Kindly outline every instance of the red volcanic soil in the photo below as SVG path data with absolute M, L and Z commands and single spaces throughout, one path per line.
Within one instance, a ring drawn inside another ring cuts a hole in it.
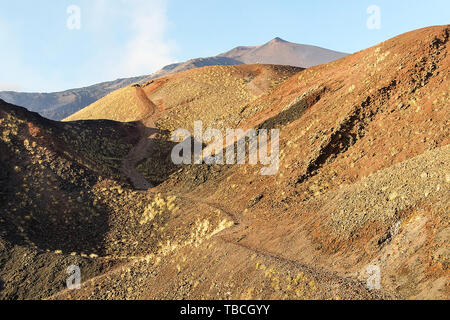
M 117 116 L 128 116 L 126 110 L 147 110 L 144 116 L 130 123 L 99 120 L 53 123 L 4 103 L 0 104 L 1 162 L 7 170 L 1 176 L 0 202 L 1 206 L 0 262 L 1 297 L 11 299 L 41 298 L 66 299 L 449 299 L 449 213 L 450 179 L 449 119 L 450 60 L 448 53 L 449 26 L 436 26 L 410 32 L 334 62 L 302 70 L 289 70 L 272 66 L 234 66 L 201 68 L 162 78 L 128 92 L 122 91 L 79 114 L 99 116 L 118 101 L 133 101 L 117 110 Z M 261 165 L 172 165 L 170 132 L 177 128 L 191 128 L 193 120 L 201 120 L 215 128 L 280 129 L 280 167 L 277 174 L 265 177 L 260 174 Z M 64 290 L 65 269 L 68 263 L 81 264 L 86 273 L 81 290 Z M 367 284 L 369 266 L 379 267 L 381 287 L 371 291 Z M 42 275 L 34 278 L 22 269 L 23 264 L 30 270 L 41 270 Z M 19 278 L 29 281 L 19 291 Z

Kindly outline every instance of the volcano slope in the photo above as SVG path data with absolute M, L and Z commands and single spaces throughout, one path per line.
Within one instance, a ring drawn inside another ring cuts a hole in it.
M 149 107 L 138 122 L 126 123 L 88 119 L 104 117 L 91 108 L 83 121 L 59 123 L 49 121 L 4 103 L 0 105 L 2 134 L 1 147 L 2 176 L 0 292 L 3 298 L 100 299 L 449 299 L 449 204 L 450 187 L 449 106 L 449 61 L 448 50 L 449 26 L 436 26 L 407 33 L 337 61 L 301 71 L 262 94 L 233 107 L 217 110 L 199 102 L 198 107 L 167 103 L 173 90 L 152 94 L 156 81 L 140 89 L 138 102 Z M 167 133 L 179 127 L 191 129 L 193 120 L 201 120 L 217 128 L 276 128 L 280 130 L 280 171 L 274 176 L 260 176 L 261 165 L 174 165 L 169 162 L 171 146 Z M 83 283 L 80 290 L 64 290 L 68 264 L 80 265 Z M 136 161 L 135 174 L 157 186 L 140 192 L 123 166 L 131 161 Z M 367 266 L 379 266 L 381 281 L 380 290 L 369 290 Z M 213 99 L 214 92 L 200 92 L 199 100 L 206 94 L 208 102 Z M 229 100 L 235 100 L 237 91 L 229 90 Z M 43 157 L 36 149 L 43 148 L 50 156 Z M 141 144 L 147 140 L 152 141 L 147 150 Z M 134 106 L 118 103 L 123 110 Z M 238 110 L 238 118 L 230 117 Z
M 193 130 L 194 121 L 201 120 L 204 126 L 212 126 L 220 128 L 232 128 L 237 126 L 241 120 L 241 114 L 249 103 L 273 90 L 277 86 L 302 69 L 288 66 L 260 65 L 240 65 L 236 66 L 211 66 L 190 70 L 150 81 L 143 86 L 135 85 L 116 91 L 64 120 L 69 121 L 88 119 L 107 119 L 119 121 L 136 121 L 140 123 L 143 138 L 129 155 L 123 167 L 123 171 L 132 181 L 134 186 L 139 189 L 147 189 L 166 180 L 168 176 L 179 169 L 173 165 L 169 156 L 173 145 L 170 141 L 170 132 L 178 128 Z M 136 164 L 144 175 L 148 182 L 135 172 Z
M 73 265 L 81 267 L 83 282 L 95 277 L 101 277 L 133 261 L 140 260 L 148 261 L 169 244 L 176 247 L 177 243 L 194 244 L 204 237 L 210 237 L 233 223 L 230 217 L 209 206 L 191 202 L 174 196 L 135 191 L 122 174 L 121 164 L 139 141 L 140 129 L 138 123 L 121 123 L 103 120 L 63 123 L 47 120 L 22 108 L 10 105 L 0 100 L 1 153 L 0 226 L 0 298 L 5 299 L 34 299 L 47 298 L 65 289 L 67 276 L 67 268 Z M 102 298 L 113 298 L 112 294 L 104 291 Z M 178 211 L 181 206 L 188 217 Z
M 194 69 L 152 80 L 142 86 L 138 85 L 128 87 L 112 93 L 65 119 L 67 121 L 101 119 L 108 119 L 118 121 L 137 121 L 147 118 L 150 110 L 149 103 L 155 105 L 157 109 L 157 119 L 162 123 L 158 126 L 162 129 L 173 130 L 180 127 L 192 129 L 194 120 L 202 120 L 207 125 L 225 122 L 229 125 L 236 125 L 239 121 L 239 113 L 244 106 L 260 96 L 267 93 L 275 87 L 302 69 L 293 67 L 268 65 L 237 65 L 235 66 L 211 66 Z

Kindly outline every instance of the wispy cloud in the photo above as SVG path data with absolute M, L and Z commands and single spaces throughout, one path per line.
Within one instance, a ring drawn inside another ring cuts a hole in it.
M 168 25 L 168 21 L 166 11 L 166 1 L 158 0 L 135 0 L 131 2 L 133 6 L 129 14 L 129 18 L 131 22 L 130 28 L 132 36 L 126 46 L 126 50 L 121 65 L 124 74 L 139 74 L 153 72 L 162 67 L 170 63 L 174 62 L 172 55 L 176 47 L 174 42 L 166 39 L 165 37 Z
M 125 30 L 127 36 L 120 48 L 116 48 L 115 52 L 109 55 L 107 60 L 103 61 L 105 72 L 112 77 L 128 77 L 152 73 L 166 65 L 175 62 L 174 53 L 176 49 L 176 45 L 175 41 L 167 39 L 167 31 L 169 23 L 167 13 L 167 0 L 122 0 L 113 5 L 111 1 L 105 0 L 95 0 L 93 6 L 95 13 L 96 20 L 92 25 L 93 31 L 105 34 L 110 26 L 111 27 L 119 21 Z

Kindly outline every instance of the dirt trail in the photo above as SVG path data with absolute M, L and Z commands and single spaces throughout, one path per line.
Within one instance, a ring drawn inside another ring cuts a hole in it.
M 363 297 L 366 299 L 391 299 L 393 298 L 391 294 L 383 291 L 371 291 L 367 288 L 366 284 L 356 279 L 347 276 L 343 276 L 336 272 L 327 270 L 306 264 L 299 261 L 293 260 L 276 253 L 263 249 L 257 247 L 244 244 L 239 241 L 228 236 L 247 228 L 248 224 L 242 215 L 237 214 L 220 204 L 202 199 L 188 197 L 177 195 L 177 197 L 203 204 L 220 211 L 232 219 L 235 224 L 234 227 L 229 228 L 222 231 L 217 236 L 223 243 L 234 246 L 240 247 L 266 259 L 276 261 L 285 265 L 294 267 L 303 270 L 322 282 L 331 282 L 336 283 L 354 293 L 355 299 Z
M 153 139 L 158 131 L 155 127 L 152 117 L 156 114 L 156 107 L 148 98 L 144 91 L 140 86 L 136 86 L 136 96 L 142 108 L 148 112 L 146 118 L 140 121 L 139 125 L 140 139 L 138 143 L 132 148 L 122 163 L 122 172 L 128 177 L 135 188 L 139 190 L 146 190 L 155 187 L 150 183 L 137 171 L 136 167 L 139 162 L 149 156 L 153 150 Z
M 180 198 L 195 202 L 204 204 L 222 212 L 232 219 L 235 224 L 235 226 L 220 233 L 217 237 L 226 245 L 238 246 L 253 253 L 270 260 L 274 260 L 285 265 L 299 268 L 312 275 L 323 282 L 331 281 L 340 285 L 353 293 L 355 298 L 362 297 L 376 299 L 380 299 L 387 296 L 385 293 L 380 293 L 370 292 L 363 283 L 355 279 L 341 276 L 338 273 L 329 271 L 286 258 L 276 253 L 270 252 L 264 249 L 244 244 L 229 236 L 241 230 L 247 228 L 248 224 L 242 216 L 237 214 L 220 204 L 201 199 L 177 195 Z M 147 190 L 155 187 L 145 179 L 136 169 L 137 164 L 151 154 L 153 147 L 153 138 L 157 131 L 154 122 L 154 116 L 156 112 L 156 106 L 149 99 L 141 87 L 136 87 L 136 96 L 138 97 L 141 107 L 148 110 L 147 116 L 139 122 L 140 139 L 138 143 L 132 148 L 123 163 L 122 168 L 123 173 L 129 178 L 135 188 L 139 190 Z M 131 260 L 127 264 L 133 264 L 135 260 L 140 260 L 145 257 L 123 257 L 117 260 Z
M 299 269 L 323 283 L 328 283 L 339 286 L 351 295 L 355 299 L 393 299 L 391 295 L 382 291 L 370 291 L 362 281 L 348 277 L 342 276 L 335 272 L 331 272 L 327 270 L 318 268 L 298 261 L 289 259 L 278 254 L 262 249 L 256 247 L 243 244 L 238 241 L 232 239 L 227 236 L 243 228 L 247 225 L 239 215 L 223 207 L 223 205 L 194 198 L 180 196 L 180 198 L 207 205 L 216 210 L 221 211 L 235 221 L 235 226 L 225 230 L 216 235 L 217 239 L 225 245 L 235 246 L 248 251 L 252 254 L 256 254 L 264 259 L 278 263 L 292 269 Z M 103 279 L 106 279 L 115 273 L 120 272 L 125 268 L 129 268 L 142 261 L 147 257 L 143 256 L 131 256 L 127 257 L 101 257 L 98 259 L 108 259 L 125 262 L 106 273 L 90 279 L 85 283 L 95 283 Z M 64 290 L 46 299 L 58 299 L 70 290 Z

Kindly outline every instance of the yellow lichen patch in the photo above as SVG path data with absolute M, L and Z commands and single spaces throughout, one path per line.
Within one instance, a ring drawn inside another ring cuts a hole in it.
M 159 215 L 161 215 L 167 212 L 175 212 L 179 210 L 179 209 L 175 203 L 176 197 L 170 195 L 166 200 L 161 194 L 157 194 L 151 203 L 151 204 L 146 207 L 142 215 L 140 222 L 141 225 L 146 224 L 152 221 Z

